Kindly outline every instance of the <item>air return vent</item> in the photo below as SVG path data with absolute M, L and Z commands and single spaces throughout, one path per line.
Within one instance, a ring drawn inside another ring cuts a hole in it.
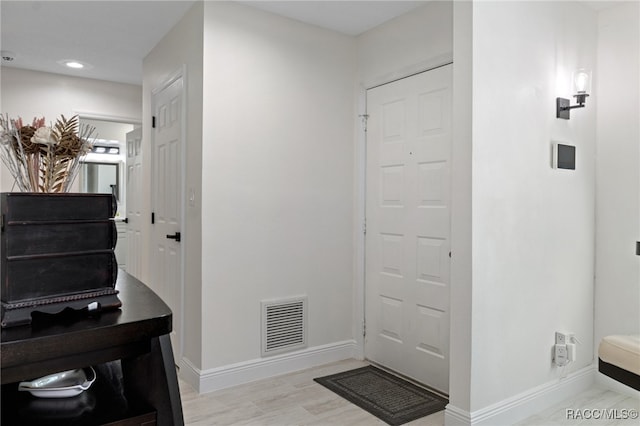
M 298 297 L 284 300 L 276 300 L 262 301 L 262 356 L 266 356 L 303 348 L 307 346 L 306 337 L 306 323 L 307 297 Z

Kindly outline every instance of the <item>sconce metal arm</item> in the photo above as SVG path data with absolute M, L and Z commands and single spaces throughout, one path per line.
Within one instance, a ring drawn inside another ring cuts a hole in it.
M 577 105 L 570 105 L 570 100 L 565 98 L 556 97 L 556 118 L 566 119 L 570 119 L 570 109 L 583 108 L 585 107 L 586 98 L 590 95 L 586 94 L 579 94 L 575 96 L 578 103 Z

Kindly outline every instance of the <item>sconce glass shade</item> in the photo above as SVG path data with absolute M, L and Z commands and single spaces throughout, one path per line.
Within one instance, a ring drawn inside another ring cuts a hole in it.
M 583 69 L 579 69 L 574 72 L 572 78 L 573 85 L 574 95 L 587 95 L 591 93 L 591 85 L 592 79 L 591 72 L 587 70 Z
M 558 97 L 556 100 L 556 118 L 565 119 L 570 119 L 570 109 L 584 108 L 586 103 L 586 99 L 591 92 L 591 88 L 592 76 L 590 71 L 583 69 L 577 69 L 572 75 L 573 95 L 576 99 L 577 105 L 571 105 L 569 99 Z

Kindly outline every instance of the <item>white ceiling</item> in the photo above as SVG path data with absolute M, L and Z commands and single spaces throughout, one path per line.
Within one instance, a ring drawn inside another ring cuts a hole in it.
M 149 0 L 137 1 L 97 0 L 53 1 L 0 0 L 0 50 L 9 51 L 14 58 L 12 62 L 2 61 L 2 65 L 6 66 L 134 84 L 142 84 L 142 60 L 158 42 L 185 14 L 196 0 Z M 356 1 L 308 0 L 263 1 L 238 1 L 247 5 L 349 35 L 357 35 L 422 5 L 430 0 L 403 1 L 399 0 Z M 57 62 L 66 59 L 74 59 L 91 65 L 90 69 L 74 70 L 62 66 Z M 616 0 L 593 1 L 587 0 L 586 4 L 598 11 L 616 5 Z
M 186 12 L 194 1 L 12 1 L 2 0 L 0 4 L 1 24 L 0 46 L 3 53 L 9 51 L 15 54 L 15 59 L 9 63 L 3 60 L 1 65 L 134 84 L 141 84 L 143 58 Z M 64 59 L 73 59 L 93 65 L 91 69 L 81 71 L 69 69 L 56 62 Z
M 308 0 L 290 1 L 263 1 L 239 1 L 242 3 L 276 14 L 335 31 L 348 35 L 355 36 L 424 4 L 430 0 L 406 1 L 382 1 L 378 0 L 374 1 L 312 1 Z
M 6 66 L 134 84 L 142 84 L 142 60 L 157 43 L 181 18 L 192 5 L 195 0 L 168 1 L 164 0 L 128 1 L 98 1 L 94 0 L 76 1 L 21 1 L 0 0 L 0 49 L 4 52 L 9 51 L 14 58 L 11 62 L 2 61 L 2 65 Z M 429 0 L 409 1 L 388 0 L 384 1 L 301 1 L 241 1 L 247 5 L 350 35 L 356 35 L 421 5 Z M 89 64 L 91 69 L 74 70 L 61 66 L 58 61 L 72 59 Z

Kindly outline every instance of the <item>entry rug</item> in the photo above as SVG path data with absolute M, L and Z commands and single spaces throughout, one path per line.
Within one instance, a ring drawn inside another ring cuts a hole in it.
M 448 401 L 442 397 L 391 374 L 372 366 L 368 366 L 324 377 L 313 379 L 335 393 L 367 411 L 392 426 L 397 426 L 442 410 L 444 409 Z

